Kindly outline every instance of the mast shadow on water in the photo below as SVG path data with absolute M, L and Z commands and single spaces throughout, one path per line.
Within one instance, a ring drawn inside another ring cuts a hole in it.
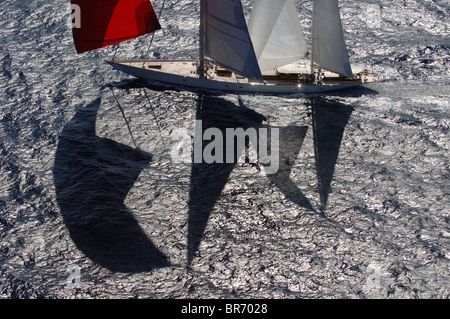
M 131 212 L 124 204 L 124 200 L 141 172 L 151 160 L 152 155 L 108 139 L 96 136 L 95 131 L 96 118 L 101 102 L 100 98 L 78 110 L 73 118 L 64 128 L 60 136 L 55 158 L 53 173 L 57 201 L 65 224 L 75 245 L 88 257 L 95 262 L 112 271 L 123 272 L 142 272 L 170 265 L 167 259 L 154 245 L 141 228 Z

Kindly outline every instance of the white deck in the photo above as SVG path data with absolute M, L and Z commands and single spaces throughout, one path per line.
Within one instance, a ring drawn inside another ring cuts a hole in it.
M 356 80 L 350 80 L 340 81 L 337 74 L 327 72 L 325 80 L 321 85 L 317 85 L 301 81 L 301 76 L 307 74 L 300 71 L 303 67 L 307 73 L 309 63 L 305 66 L 302 62 L 288 67 L 291 72 L 282 73 L 274 71 L 262 73 L 266 82 L 263 83 L 255 82 L 222 68 L 215 66 L 209 68 L 206 74 L 206 79 L 200 79 L 197 71 L 198 61 L 192 60 L 116 60 L 114 61 L 107 61 L 113 68 L 139 78 L 171 84 L 204 89 L 240 92 L 267 93 L 317 93 L 349 88 L 360 85 L 368 81 L 369 77 Z

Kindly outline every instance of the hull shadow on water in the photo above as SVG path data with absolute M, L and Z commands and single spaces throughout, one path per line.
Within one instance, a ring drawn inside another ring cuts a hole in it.
M 100 265 L 112 271 L 123 272 L 145 272 L 156 268 L 165 267 L 170 265 L 166 256 L 158 250 L 139 225 L 132 213 L 124 204 L 124 200 L 141 172 L 152 159 L 152 155 L 108 139 L 96 136 L 95 131 L 96 118 L 101 102 L 100 98 L 90 104 L 78 110 L 73 118 L 64 128 L 60 136 L 54 163 L 53 174 L 57 200 L 65 224 L 75 245 L 89 258 Z

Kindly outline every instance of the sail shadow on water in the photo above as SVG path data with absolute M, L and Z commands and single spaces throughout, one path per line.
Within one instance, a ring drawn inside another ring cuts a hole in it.
M 238 155 L 235 148 L 234 157 L 234 161 L 231 163 L 226 161 L 226 141 L 223 142 L 223 163 L 212 162 L 207 164 L 202 157 L 202 162 L 193 161 L 191 169 L 191 181 L 189 197 L 188 236 L 188 246 L 187 257 L 188 265 L 191 264 L 194 255 L 197 251 L 211 212 L 221 193 L 227 182 L 229 177 L 237 162 Z M 203 135 L 208 128 L 216 128 L 220 130 L 225 138 L 225 128 L 243 128 L 244 130 L 251 127 L 256 128 L 260 127 L 265 119 L 264 116 L 242 105 L 242 103 L 238 106 L 233 103 L 220 98 L 209 95 L 199 94 L 197 109 L 197 120 L 201 120 L 202 128 L 201 132 L 197 131 L 194 133 Z M 201 152 L 208 144 L 212 141 L 202 141 Z M 195 139 L 199 138 L 198 134 Z
M 290 177 L 292 167 L 297 159 L 299 153 L 304 141 L 308 128 L 307 126 L 291 126 L 287 127 L 280 127 L 279 156 L 279 170 L 274 174 L 267 174 L 268 179 L 280 189 L 287 199 L 296 204 L 313 212 L 314 210 L 310 202 Z
M 78 110 L 73 118 L 64 128 L 60 136 L 54 163 L 53 174 L 57 200 L 64 221 L 76 246 L 88 257 L 95 262 L 112 271 L 123 272 L 144 272 L 156 268 L 170 266 L 167 258 L 154 245 L 141 228 L 131 212 L 124 204 L 124 200 L 141 172 L 151 160 L 152 155 L 108 139 L 96 136 L 95 131 L 96 118 L 101 102 L 100 98 Z
M 331 186 L 343 136 L 345 128 L 350 118 L 353 111 L 353 107 L 342 103 L 328 100 L 324 98 L 313 98 L 311 103 L 313 130 L 315 157 L 321 208 L 322 213 L 326 210 L 328 202 L 329 195 L 332 191 Z
M 240 99 L 238 105 L 220 98 L 209 95 L 200 95 L 198 100 L 197 119 L 202 122 L 201 133 L 198 129 L 194 134 L 203 136 L 206 130 L 210 128 L 218 128 L 225 139 L 223 143 L 223 163 L 206 163 L 203 158 L 201 162 L 195 162 L 195 154 L 191 170 L 191 181 L 189 199 L 188 234 L 188 245 L 187 260 L 189 266 L 198 249 L 210 215 L 224 188 L 243 150 L 238 151 L 235 143 L 233 163 L 226 161 L 226 145 L 233 142 L 227 140 L 225 132 L 227 128 L 247 130 L 253 128 L 258 132 L 260 128 L 267 128 L 268 133 L 274 128 L 262 123 L 266 120 L 264 116 L 244 106 Z M 302 207 L 313 210 L 309 201 L 289 177 L 290 172 L 297 157 L 307 131 L 307 127 L 288 126 L 280 128 L 280 140 L 279 151 L 280 161 L 279 170 L 273 174 L 267 174 L 267 178 L 281 190 L 286 196 L 290 200 Z M 201 152 L 213 141 L 203 139 Z

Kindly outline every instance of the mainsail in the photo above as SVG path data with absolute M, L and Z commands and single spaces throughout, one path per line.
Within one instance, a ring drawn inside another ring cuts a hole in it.
M 141 36 L 157 30 L 161 28 L 153 8 L 149 0 L 71 0 L 72 5 L 79 5 L 79 27 L 72 28 L 74 40 L 77 52 L 80 53 L 104 47 Z
M 314 0 L 313 8 L 312 45 L 312 60 L 324 69 L 352 78 L 353 77 L 343 33 L 339 11 L 338 0 Z
M 304 39 L 294 0 L 257 0 L 254 4 L 249 21 L 248 27 L 261 70 L 266 71 L 280 67 L 296 61 L 304 57 L 307 53 L 307 46 Z
M 241 0 L 201 0 L 201 11 L 203 27 L 204 37 L 204 54 L 222 66 L 248 78 L 262 82 L 262 76 L 250 37 L 243 11 Z

